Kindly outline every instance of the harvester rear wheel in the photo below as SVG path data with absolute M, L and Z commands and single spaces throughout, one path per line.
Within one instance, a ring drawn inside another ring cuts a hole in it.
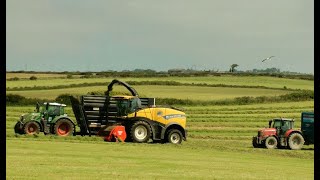
M 181 144 L 183 137 L 182 133 L 177 129 L 172 129 L 168 131 L 168 134 L 167 139 L 169 143 L 176 144 Z
M 72 135 L 74 131 L 74 127 L 73 123 L 69 120 L 65 119 L 62 119 L 57 121 L 54 127 L 54 133 L 59 136 L 67 136 Z
M 25 134 L 31 134 L 29 135 L 34 134 L 39 134 L 40 130 L 40 127 L 38 123 L 33 121 L 31 121 L 25 124 L 23 129 Z
M 268 137 L 265 141 L 265 147 L 269 149 L 275 149 L 277 147 L 277 143 L 278 143 L 276 138 L 272 136 Z
M 288 141 L 288 145 L 290 149 L 295 150 L 300 150 L 302 147 L 305 141 L 304 140 L 303 136 L 299 133 L 293 133 L 289 136 Z
M 136 121 L 132 126 L 130 131 L 130 135 L 133 141 L 134 142 L 141 143 L 145 143 L 149 141 L 151 133 L 151 129 L 148 123 L 144 121 Z

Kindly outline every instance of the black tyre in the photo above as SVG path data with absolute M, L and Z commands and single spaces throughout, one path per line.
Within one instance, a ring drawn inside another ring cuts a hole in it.
M 132 126 L 130 131 L 130 135 L 133 141 L 134 142 L 141 143 L 145 143 L 149 141 L 151 134 L 151 129 L 148 123 L 144 121 L 136 121 Z
M 22 128 L 20 128 L 21 123 L 19 122 L 17 122 L 14 127 L 14 132 L 17 134 L 23 134 L 23 132 Z
M 277 147 L 277 143 L 278 143 L 276 138 L 272 136 L 268 137 L 267 138 L 265 141 L 265 147 L 269 149 L 275 149 Z
M 24 125 L 23 132 L 26 134 L 31 134 L 29 135 L 34 134 L 39 134 L 40 130 L 40 126 L 37 122 L 31 121 L 29 122 L 28 122 Z
M 300 150 L 304 144 L 305 141 L 304 140 L 303 136 L 299 133 L 293 133 L 289 135 L 288 141 L 288 145 L 290 149 L 295 150 Z
M 66 119 L 62 119 L 58 120 L 54 126 L 54 134 L 58 135 L 59 136 L 68 136 L 73 135 L 74 131 L 74 125 L 70 120 Z
M 181 144 L 183 137 L 183 136 L 180 130 L 176 129 L 172 129 L 168 131 L 167 141 L 170 143 L 175 144 Z
M 126 137 L 125 142 L 133 142 L 133 140 L 131 134 L 132 125 L 134 124 L 131 123 L 129 123 L 125 125 L 125 130 L 127 135 L 127 139 Z
M 253 147 L 255 148 L 259 148 L 259 144 L 257 142 L 257 137 L 253 137 L 252 142 Z

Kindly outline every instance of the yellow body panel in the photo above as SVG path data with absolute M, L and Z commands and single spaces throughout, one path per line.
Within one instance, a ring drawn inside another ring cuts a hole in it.
M 171 123 L 175 123 L 178 124 L 184 128 L 186 127 L 186 117 L 185 113 L 174 109 L 168 108 L 160 108 L 154 107 L 156 108 L 147 108 L 140 110 L 135 113 L 128 114 L 128 117 L 144 117 L 154 121 L 158 122 L 162 124 L 167 125 Z

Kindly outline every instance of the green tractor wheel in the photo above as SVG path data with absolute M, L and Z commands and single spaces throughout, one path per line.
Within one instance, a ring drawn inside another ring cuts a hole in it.
M 57 121 L 54 127 L 54 134 L 58 135 L 59 136 L 68 136 L 73 134 L 74 132 L 74 126 L 73 124 L 70 120 L 66 119 L 61 119 Z
M 14 127 L 14 132 L 17 134 L 23 134 L 23 131 L 21 127 L 20 128 L 21 123 L 19 122 L 17 122 Z
M 29 135 L 34 134 L 39 134 L 40 130 L 40 127 L 38 123 L 33 121 L 31 121 L 25 124 L 23 129 L 25 134 L 31 134 Z

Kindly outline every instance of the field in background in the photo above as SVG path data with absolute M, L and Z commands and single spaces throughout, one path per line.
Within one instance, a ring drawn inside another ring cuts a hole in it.
M 302 111 L 313 111 L 314 101 L 301 101 L 299 102 L 273 103 L 245 105 L 207 106 L 181 106 L 187 115 L 188 140 L 181 145 L 161 144 L 110 143 L 104 142 L 98 137 L 83 137 L 79 136 L 62 138 L 61 137 L 40 135 L 36 136 L 15 135 L 12 128 L 22 113 L 32 112 L 35 108 L 31 106 L 7 106 L 6 117 L 7 149 L 7 179 L 31 179 L 35 178 L 44 179 L 100 179 L 104 178 L 119 179 L 137 179 L 141 178 L 150 179 L 283 179 L 313 179 L 314 169 L 314 145 L 305 146 L 300 151 L 284 150 L 254 149 L 251 144 L 252 136 L 256 135 L 259 128 L 267 127 L 269 119 L 277 117 L 295 118 L 295 127 L 300 129 L 300 116 Z M 280 90 L 249 88 L 235 88 L 184 86 L 158 86 L 140 85 L 134 86 L 141 95 L 160 97 L 169 97 L 198 100 L 202 99 L 229 98 L 248 95 L 253 96 L 273 96 L 289 92 L 285 90 Z M 225 77 L 200 77 L 182 78 L 178 77 L 162 78 L 118 78 L 123 81 L 132 80 L 136 81 L 153 80 L 159 80 L 164 81 L 169 80 L 187 83 L 197 83 L 241 85 L 260 85 L 264 86 L 309 89 L 313 90 L 313 81 L 286 79 L 267 77 Z M 101 82 L 110 82 L 112 78 L 92 79 L 56 79 L 31 81 L 29 80 L 7 81 L 7 87 L 42 86 L 55 86 L 64 84 Z M 107 83 L 105 87 L 99 86 L 50 90 L 15 91 L 14 94 L 20 94 L 29 97 L 38 97 L 55 98 L 58 94 L 69 93 L 85 93 L 95 91 L 106 91 Z M 71 107 L 67 107 L 66 112 L 75 120 Z M 6 91 L 11 94 L 14 91 Z
M 261 89 L 255 88 L 241 88 L 219 87 L 210 87 L 188 86 L 175 86 L 153 85 L 137 85 L 133 87 L 138 91 L 141 97 L 169 98 L 185 99 L 198 100 L 220 100 L 234 98 L 236 97 L 249 96 L 255 97 L 260 96 L 276 96 L 286 94 L 292 92 L 285 90 Z M 51 99 L 54 100 L 58 96 L 62 94 L 82 95 L 94 91 L 98 91 L 102 93 L 107 90 L 107 85 L 105 86 L 94 86 L 86 87 L 68 88 L 45 90 L 35 90 L 13 91 L 7 91 L 7 94 L 18 94 L 26 97 L 33 98 Z M 120 86 L 115 86 L 113 91 L 122 92 L 127 92 L 127 90 Z
M 174 81 L 184 83 L 192 83 L 197 84 L 201 83 L 214 84 L 237 85 L 246 86 L 264 86 L 274 88 L 284 88 L 285 85 L 287 88 L 298 89 L 304 89 L 313 90 L 314 85 L 314 81 L 307 80 L 291 79 L 271 77 L 261 76 L 246 76 L 242 77 L 234 76 L 214 76 L 210 77 L 159 77 L 137 78 L 116 78 L 122 81 Z M 86 79 L 82 78 L 66 79 L 57 78 L 53 79 L 40 79 L 32 81 L 33 80 L 6 81 L 6 86 L 11 88 L 16 87 L 23 87 L 46 86 L 50 86 L 48 87 L 70 84 L 95 83 L 96 82 L 105 82 L 106 86 L 115 78 L 90 78 Z
M 54 74 L 38 73 L 6 73 L 6 78 L 7 80 L 13 78 L 18 77 L 16 78 L 24 79 L 28 79 L 32 76 L 36 76 L 39 79 L 43 79 L 60 78 L 66 78 L 67 76 L 67 74 Z M 80 77 L 80 75 L 74 75 L 74 77 Z

